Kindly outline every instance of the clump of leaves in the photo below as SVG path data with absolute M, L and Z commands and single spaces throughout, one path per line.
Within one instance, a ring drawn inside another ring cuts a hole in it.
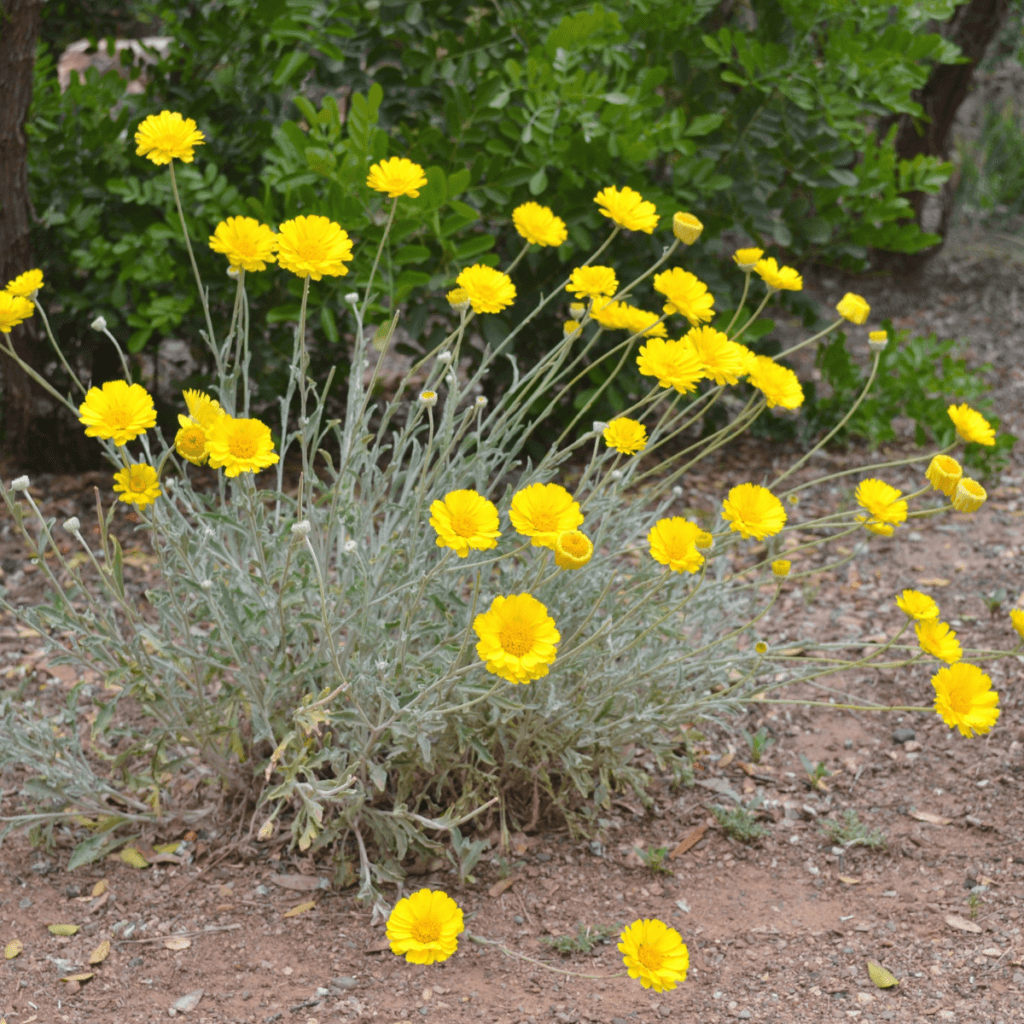
M 821 833 L 829 839 L 834 845 L 848 847 L 859 845 L 872 849 L 884 849 L 887 844 L 887 835 L 881 830 L 871 830 L 862 822 L 854 809 L 849 808 L 842 812 L 841 820 L 823 820 L 821 824 Z
M 638 847 L 634 847 L 634 851 L 651 871 L 656 873 L 673 874 L 672 870 L 665 865 L 664 861 L 668 851 L 668 847 L 663 846 L 658 848 L 642 849 Z
M 968 898 L 969 918 L 973 921 L 977 915 L 981 901 L 980 897 L 977 893 L 971 892 Z
M 747 844 L 753 843 L 768 835 L 768 829 L 757 821 L 749 809 L 739 806 L 729 809 L 716 804 L 711 809 L 715 817 L 727 835 L 737 841 Z
M 756 733 L 750 734 L 744 733 L 745 738 L 750 748 L 751 756 L 751 761 L 755 764 L 760 763 L 769 745 L 775 742 L 774 738 L 771 736 L 766 727 L 763 726 L 758 729 Z
M 828 788 L 824 780 L 831 775 L 824 761 L 820 761 L 814 764 L 801 752 L 800 759 L 807 774 L 808 782 L 812 788 L 820 790 L 824 792 L 828 792 Z
M 543 937 L 539 940 L 565 957 L 575 953 L 589 953 L 598 945 L 607 942 L 621 931 L 621 926 L 605 925 L 584 926 L 581 922 L 577 927 L 576 936 L 564 935 L 549 937 Z

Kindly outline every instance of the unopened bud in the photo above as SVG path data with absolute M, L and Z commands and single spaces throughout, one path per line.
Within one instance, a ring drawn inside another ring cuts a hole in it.
M 274 823 L 273 819 L 267 819 L 261 826 L 257 833 L 257 839 L 260 841 L 266 841 L 270 839 L 274 831 Z
M 703 225 L 692 213 L 678 212 L 673 215 L 673 232 L 676 238 L 688 245 L 693 244 L 699 237 L 703 230 Z
M 762 640 L 756 643 L 754 648 L 756 653 L 760 655 L 764 655 L 768 653 L 770 649 L 769 644 Z
M 30 480 L 25 474 L 14 479 L 11 484 L 11 489 L 14 491 L 27 491 L 30 485 Z
M 303 520 L 291 526 L 291 533 L 296 536 L 304 537 L 308 536 L 311 530 L 311 523 L 307 520 Z
M 436 392 L 428 390 L 421 392 L 418 399 L 420 404 L 428 408 L 432 408 L 436 405 L 438 397 Z
M 90 326 L 94 331 L 101 332 L 105 331 L 107 327 L 107 322 L 104 316 L 99 315 L 91 322 Z
M 63 522 L 63 528 L 68 532 L 73 534 L 78 532 L 81 526 L 80 521 L 77 517 L 72 517 Z
M 350 553 L 356 550 L 358 546 L 357 541 L 350 539 L 344 542 L 343 547 L 344 552 Z
M 240 270 L 236 267 L 229 266 L 226 272 L 228 277 L 234 280 L 238 279 L 240 275 Z
M 484 395 L 480 395 L 475 399 L 475 404 L 478 409 L 482 409 L 487 406 L 488 402 L 488 398 Z
M 450 362 L 453 356 L 451 351 L 447 350 L 444 350 L 438 354 L 436 358 L 440 362 Z
M 349 292 L 344 297 L 345 302 L 354 305 L 359 302 L 359 297 L 358 293 L 354 292 Z
M 888 342 L 888 336 L 885 330 L 870 331 L 868 337 L 869 347 L 873 350 L 883 350 L 886 346 Z
M 202 590 L 208 591 L 212 590 L 213 586 L 213 582 L 209 579 L 205 579 L 200 582 L 200 586 Z
M 582 303 L 572 303 L 569 308 L 570 316 L 575 320 L 581 320 L 586 311 L 586 306 Z
M 791 561 L 784 559 L 779 559 L 771 562 L 771 569 L 774 576 L 781 579 L 788 576 L 791 568 Z
M 593 421 L 592 428 L 595 434 L 603 435 L 603 432 L 607 429 L 609 424 L 604 421 Z

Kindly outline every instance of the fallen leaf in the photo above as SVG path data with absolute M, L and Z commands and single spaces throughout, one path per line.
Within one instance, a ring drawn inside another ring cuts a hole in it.
M 182 840 L 173 842 L 158 844 L 153 847 L 154 852 L 161 854 L 177 854 L 180 850 L 183 844 Z
M 917 580 L 917 584 L 921 586 L 931 586 L 942 587 L 950 584 L 950 579 L 938 578 L 923 578 Z
M 204 990 L 198 989 L 190 992 L 181 997 L 171 1004 L 173 1009 L 178 1012 L 188 1012 L 196 1007 L 204 994 Z
M 490 887 L 487 894 L 494 899 L 509 889 L 515 882 L 519 881 L 521 876 L 516 875 L 508 877 L 499 881 Z
M 988 886 L 995 885 L 999 883 L 995 880 L 985 875 L 978 875 L 977 880 L 978 884 Z
M 944 919 L 949 926 L 961 931 L 978 934 L 982 932 L 982 928 L 975 923 L 959 915 L 951 914 L 947 914 Z
M 992 948 L 988 948 L 981 951 L 981 955 L 993 958 L 998 958 L 1003 955 L 1003 951 L 997 948 L 993 947 Z
M 271 880 L 280 887 L 295 891 L 309 892 L 327 887 L 327 879 L 314 876 L 292 874 L 290 875 L 274 875 Z
M 140 853 L 138 849 L 131 847 L 126 847 L 120 853 L 120 859 L 126 864 L 137 869 L 142 869 L 148 867 L 149 863 L 144 856 Z
M 186 949 L 191 946 L 191 940 L 184 936 L 174 936 L 165 940 L 164 947 L 170 950 L 178 951 Z
M 899 984 L 898 979 L 890 972 L 876 963 L 869 960 L 867 966 L 869 977 L 876 987 L 884 989 L 893 987 Z
M 47 927 L 50 933 L 57 936 L 74 936 L 79 930 L 79 926 L 71 924 L 51 924 Z
M 707 830 L 708 826 L 703 824 L 690 831 L 669 854 L 669 859 L 674 859 L 686 852 L 699 842 L 704 836 Z
M 847 885 L 853 885 L 860 884 L 861 879 L 851 876 L 838 875 L 838 880 Z
M 729 765 L 735 759 L 735 751 L 730 750 L 722 756 L 718 762 L 717 767 L 723 768 Z
M 64 977 L 60 979 L 63 982 L 76 982 L 80 983 L 86 981 L 94 977 L 94 972 L 86 972 Z
M 288 918 L 295 917 L 314 909 L 316 905 L 315 901 L 309 901 L 307 902 L 301 903 L 284 912 L 283 917 Z
M 929 812 L 915 810 L 910 812 L 910 816 L 920 821 L 936 825 L 947 825 L 951 823 L 951 819 L 940 816 Z
M 6 960 L 11 960 L 17 957 L 24 949 L 23 943 L 17 939 L 13 939 L 6 944 L 4 951 L 4 956 Z
M 94 950 L 90 956 L 88 961 L 90 965 L 97 965 L 103 962 L 109 954 L 111 949 L 111 941 L 105 940 Z

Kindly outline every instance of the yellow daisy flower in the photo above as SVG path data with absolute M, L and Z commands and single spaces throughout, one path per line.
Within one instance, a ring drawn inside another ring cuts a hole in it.
M 947 413 L 955 426 L 958 436 L 966 442 L 973 442 L 988 446 L 995 446 L 995 434 L 993 429 L 986 419 L 979 413 L 965 403 L 958 406 L 950 405 L 947 409 Z
M 690 328 L 684 337 L 684 341 L 692 345 L 701 363 L 704 373 L 718 385 L 736 385 L 740 377 L 744 375 L 746 364 L 745 354 L 738 344 L 729 340 L 725 333 L 706 326 Z
M 674 387 L 679 393 L 683 394 L 695 391 L 697 382 L 706 376 L 701 360 L 693 346 L 682 341 L 653 337 L 640 347 L 637 362 L 639 371 L 642 375 L 655 377 L 663 388 Z
M 931 461 L 926 471 L 926 477 L 933 487 L 948 497 L 952 498 L 962 477 L 962 467 L 957 460 L 945 455 L 936 455 Z
M 688 949 L 678 932 L 658 919 L 637 919 L 621 933 L 618 949 L 624 954 L 623 961 L 631 978 L 639 979 L 643 987 L 657 992 L 670 991 L 685 980 L 689 964 Z
M 486 313 L 497 314 L 513 303 L 516 297 L 516 288 L 507 274 L 482 264 L 477 264 L 461 271 L 457 278 L 457 284 L 466 292 L 473 310 L 477 314 Z
M 856 325 L 863 325 L 870 314 L 870 305 L 860 296 L 853 293 L 846 293 L 835 308 L 842 318 Z
M 871 522 L 896 525 L 905 521 L 907 517 L 907 501 L 899 499 L 902 491 L 878 479 L 872 478 L 863 481 L 859 484 L 855 495 L 857 502 L 871 514 Z
M 991 678 L 976 666 L 961 661 L 939 670 L 931 680 L 936 693 L 934 709 L 949 727 L 957 727 L 962 735 L 966 737 L 988 733 L 1001 714 L 997 707 L 999 696 L 998 692 L 991 689 Z
M 733 260 L 739 268 L 745 271 L 753 270 L 755 266 L 763 256 L 763 250 L 755 247 L 737 249 L 733 256 Z
M 980 484 L 970 478 L 962 478 L 957 484 L 952 500 L 954 510 L 965 513 L 971 513 L 978 510 L 987 499 L 987 492 Z
M 436 546 L 452 548 L 460 558 L 468 557 L 469 550 L 488 550 L 497 546 L 497 540 L 500 536 L 497 508 L 492 503 L 472 489 L 448 491 L 443 500 L 435 500 L 430 507 L 431 516 L 429 522 L 438 534 Z
M 1011 624 L 1023 641 L 1024 639 L 1024 610 L 1014 609 L 1009 612 Z
M 420 196 L 419 189 L 428 183 L 422 167 L 407 158 L 392 157 L 388 159 L 374 164 L 370 167 L 366 183 L 373 190 L 387 194 L 390 199 L 405 196 L 413 198 Z
M 8 291 L 2 291 L 0 295 L 0 332 L 7 334 L 14 328 L 33 315 L 34 309 L 33 303 L 23 296 L 15 295 Z
M 598 300 L 594 304 L 590 317 L 605 328 L 611 330 L 620 329 L 628 331 L 630 335 L 643 335 L 653 337 L 666 337 L 667 331 L 657 314 L 634 307 L 622 301 L 614 301 L 602 303 Z
M 558 535 L 563 532 L 575 529 L 585 521 L 579 505 L 564 487 L 553 483 L 534 483 L 520 490 L 513 496 L 509 514 L 512 525 L 520 535 L 532 537 L 532 546 L 541 546 L 553 549 Z
M 654 289 L 665 296 L 666 300 L 663 308 L 666 313 L 678 313 L 686 318 L 693 327 L 713 319 L 714 297 L 708 290 L 706 285 L 693 274 L 676 267 L 655 275 L 653 283 Z
M 787 515 L 780 501 L 765 487 L 748 482 L 732 488 L 723 504 L 722 518 L 731 524 L 730 529 L 741 534 L 741 538 L 762 540 L 768 536 L 773 536 L 781 531 L 787 520 Z
M 164 110 L 158 115 L 149 115 L 139 126 L 133 138 L 137 145 L 136 154 L 147 158 L 156 165 L 164 165 L 176 158 L 187 164 L 193 161 L 195 147 L 204 144 L 204 136 L 192 118 L 184 119 L 181 114 Z
M 154 502 L 161 492 L 156 471 L 151 465 L 140 463 L 122 469 L 114 474 L 113 490 L 119 494 L 119 500 L 136 506 L 140 509 Z
M 218 224 L 213 235 L 209 236 L 209 247 L 215 252 L 226 255 L 232 268 L 253 272 L 263 271 L 268 263 L 276 262 L 277 237 L 270 227 L 259 222 L 253 218 L 236 216 L 228 218 Z
M 947 624 L 936 619 L 928 619 L 914 623 L 921 650 L 949 664 L 957 663 L 962 657 L 962 649 L 955 632 Z
M 657 226 L 659 219 L 655 205 L 649 201 L 645 201 L 639 193 L 628 187 L 619 190 L 613 186 L 609 186 L 598 193 L 594 200 L 598 204 L 601 214 L 627 230 L 634 230 L 651 234 Z
M 274 452 L 274 445 L 269 427 L 257 419 L 237 419 L 224 414 L 207 429 L 207 452 L 211 468 L 223 468 L 226 476 L 233 478 L 244 472 L 255 472 L 265 469 L 279 461 L 279 455 Z
M 752 385 L 763 392 L 766 398 L 768 409 L 777 406 L 787 409 L 796 409 L 803 403 L 804 394 L 798 378 L 794 371 L 776 362 L 768 356 L 757 355 L 749 372 L 749 380 Z
M 545 606 L 529 593 L 495 597 L 489 610 L 474 619 L 473 627 L 480 640 L 476 648 L 488 671 L 510 682 L 526 684 L 548 674 L 550 665 L 554 663 L 560 635 Z
M 42 288 L 44 284 L 43 272 L 37 268 L 23 273 L 7 283 L 5 291 L 12 295 L 30 299 L 33 294 Z
M 182 391 L 188 411 L 188 416 L 195 422 L 207 429 L 225 414 L 218 401 L 206 393 L 192 389 Z
M 567 230 L 565 222 L 553 213 L 551 209 L 534 202 L 527 202 L 514 209 L 512 215 L 513 223 L 518 233 L 529 243 L 549 247 L 558 247 L 567 240 Z
M 896 599 L 897 606 L 907 615 L 911 618 L 920 621 L 938 618 L 940 613 L 937 605 L 933 598 L 919 591 L 908 589 L 902 591 L 902 595 Z
M 434 891 L 424 888 L 398 901 L 388 918 L 386 926 L 386 935 L 394 955 L 404 956 L 409 963 L 427 965 L 445 960 L 455 952 L 458 946 L 457 936 L 464 930 L 463 912 L 452 898 L 442 891 Z
M 593 544 L 587 536 L 577 529 L 558 534 L 554 547 L 555 564 L 565 570 L 575 570 L 581 568 L 589 562 L 593 553 Z
M 644 450 L 647 443 L 646 427 L 638 421 L 625 417 L 618 417 L 609 422 L 603 433 L 603 437 L 609 447 L 623 454 L 633 455 Z
M 580 322 L 574 319 L 563 322 L 563 339 L 568 338 L 582 331 L 582 326 Z
M 704 563 L 704 557 L 699 553 L 697 545 L 702 532 L 696 524 L 681 517 L 676 516 L 659 520 L 650 531 L 647 538 L 651 555 L 654 560 L 669 567 L 671 571 L 696 573 Z
M 343 276 L 348 274 L 348 269 L 344 264 L 352 260 L 352 242 L 347 232 L 336 223 L 322 215 L 300 216 L 280 224 L 278 239 L 278 251 L 277 260 L 280 266 L 302 278 L 310 277 L 315 281 L 321 280 L 323 276 Z
M 685 244 L 689 245 L 694 243 L 700 236 L 704 227 L 697 217 L 692 214 L 684 212 L 676 212 L 673 216 L 672 228 L 674 236 Z
M 566 290 L 578 298 L 591 298 L 596 299 L 609 298 L 618 291 L 618 282 L 615 272 L 612 268 L 604 266 L 584 266 L 573 269 Z
M 156 424 L 156 413 L 152 398 L 141 385 L 128 383 L 122 380 L 105 382 L 101 388 L 91 387 L 79 409 L 81 422 L 86 426 L 86 436 L 113 440 L 116 445 L 121 446 L 134 439 Z
M 179 455 L 195 465 L 204 465 L 208 457 L 206 431 L 198 424 L 193 422 L 186 417 L 179 415 L 180 429 L 176 432 L 174 444 L 175 449 Z
M 776 559 L 771 564 L 771 570 L 774 576 L 781 579 L 789 575 L 791 568 L 791 561 L 784 559 Z
M 777 290 L 787 290 L 800 291 L 803 286 L 802 276 L 794 269 L 787 266 L 779 267 L 774 257 L 759 260 L 755 265 L 754 269 L 770 288 Z

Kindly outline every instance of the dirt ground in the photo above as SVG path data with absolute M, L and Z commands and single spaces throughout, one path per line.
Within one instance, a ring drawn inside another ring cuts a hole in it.
M 951 733 L 937 717 L 753 706 L 733 731 L 704 728 L 693 788 L 672 789 L 642 749 L 632 756 L 652 774 L 653 811 L 616 799 L 593 841 L 573 841 L 563 829 L 516 837 L 504 863 L 487 853 L 473 884 L 461 890 L 444 870 L 407 881 L 446 890 L 463 906 L 469 930 L 531 960 L 464 938 L 452 959 L 430 967 L 411 966 L 387 951 L 383 927 L 355 902 L 355 890 L 329 887 L 330 866 L 263 844 L 230 848 L 216 822 L 155 865 L 137 870 L 115 858 L 67 873 L 68 848 L 38 852 L 20 835 L 0 846 L 0 946 L 18 939 L 24 951 L 0 964 L 0 1016 L 10 1024 L 119 1024 L 182 1015 L 199 1024 L 334 1024 L 338 1022 L 566 1022 L 747 1021 L 802 1024 L 845 1020 L 1003 1024 L 1024 1020 L 1024 803 L 1024 656 L 989 664 L 1003 714 L 989 737 L 967 740 Z M 902 619 L 892 600 L 905 587 L 933 594 L 967 650 L 1014 647 L 1007 609 L 1024 605 L 1024 444 L 999 476 L 984 481 L 991 498 L 978 514 L 925 520 L 889 540 L 872 537 L 867 554 L 811 589 L 790 583 L 764 625 L 768 643 L 807 636 L 867 643 L 892 634 Z M 852 288 L 900 326 L 965 338 L 963 350 L 972 365 L 993 362 L 989 381 L 1005 427 L 1024 438 L 1024 310 L 1018 309 L 1018 267 L 973 239 L 954 240 L 921 284 L 910 289 L 886 278 L 808 280 L 808 288 L 830 305 Z M 690 976 L 677 990 L 656 996 L 623 975 L 617 930 L 639 917 L 660 917 L 679 929 L 691 952 Z M 67 668 L 49 667 L 36 642 L 8 618 L 0 622 L 0 686 L 38 686 L 44 699 L 57 699 L 76 680 Z M 687 506 L 712 509 L 728 486 L 750 479 L 750 464 L 781 469 L 793 458 L 784 448 L 748 441 L 689 480 Z M 821 701 L 847 694 L 887 703 L 929 703 L 930 670 L 921 666 L 893 673 L 849 673 L 803 695 Z M 39 598 L 38 570 L 23 559 L 5 516 L 0 522 L 0 580 L 16 603 Z M 728 837 L 709 809 L 761 795 L 767 836 L 749 847 Z M 89 513 L 91 478 L 34 479 L 35 494 L 57 516 Z M 884 850 L 851 847 L 840 857 L 820 826 L 848 809 L 888 838 Z M 857 477 L 807 490 L 794 519 L 850 499 Z M 654 872 L 636 851 L 675 847 L 707 825 L 699 841 Z M 816 476 L 869 460 L 865 452 L 816 456 L 807 470 Z M 596 939 L 592 951 L 562 956 L 543 940 L 581 934 Z M 137 590 L 147 585 L 153 567 L 136 539 L 128 575 Z M 758 765 L 740 731 L 764 727 L 772 740 Z M 922 464 L 883 474 L 906 492 L 920 485 Z M 800 755 L 828 767 L 827 793 L 811 786 Z M 879 990 L 867 976 L 868 958 L 895 974 L 899 985 Z M 11 813 L 16 795 L 12 780 L 0 778 L 0 813 Z M 113 944 L 103 964 L 89 968 L 90 953 L 105 939 Z M 70 938 L 48 933 L 53 922 L 80 926 Z M 879 461 L 915 450 L 903 441 L 884 450 Z M 306 900 L 316 907 L 291 918 L 285 912 Z M 152 843 L 182 840 L 171 832 L 149 836 Z M 175 935 L 189 939 L 184 950 L 166 947 Z M 1000 609 L 989 607 L 999 588 L 1007 593 Z M 108 893 L 89 898 L 102 879 Z

